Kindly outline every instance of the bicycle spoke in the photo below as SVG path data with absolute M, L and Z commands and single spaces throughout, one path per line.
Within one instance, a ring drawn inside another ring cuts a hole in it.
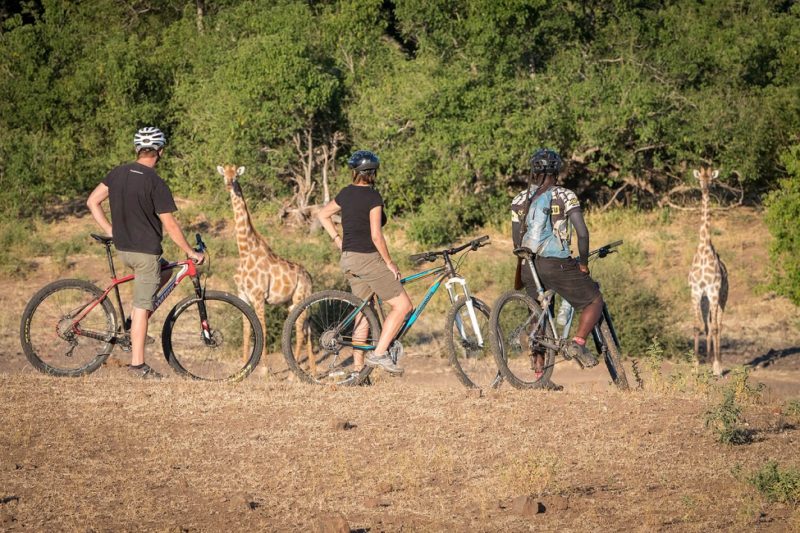
M 115 312 L 107 299 L 95 305 L 94 301 L 102 296 L 102 291 L 90 283 L 80 280 L 61 280 L 45 287 L 34 296 L 23 314 L 22 325 L 22 344 L 27 358 L 38 369 L 46 373 L 67 376 L 78 376 L 93 371 L 101 365 L 113 348 L 111 341 L 115 335 Z M 82 315 L 81 319 L 76 322 L 74 317 Z M 87 307 L 92 305 L 91 309 L 83 315 Z

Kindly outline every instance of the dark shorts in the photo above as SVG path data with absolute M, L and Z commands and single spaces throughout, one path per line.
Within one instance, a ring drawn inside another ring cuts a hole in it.
M 552 258 L 536 256 L 535 265 L 537 273 L 545 289 L 552 289 L 571 304 L 579 312 L 601 296 L 598 284 L 588 275 L 578 268 L 578 260 L 571 258 Z M 535 289 L 535 285 L 531 279 L 531 284 Z M 528 281 L 523 277 L 523 282 Z

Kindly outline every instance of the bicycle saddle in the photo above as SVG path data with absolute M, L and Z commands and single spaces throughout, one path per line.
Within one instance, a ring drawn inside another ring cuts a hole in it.
M 113 242 L 113 238 L 109 236 L 105 236 L 96 234 L 94 233 L 90 233 L 91 237 L 105 245 L 109 244 Z
M 533 251 L 526 247 L 520 247 L 515 249 L 514 249 L 513 253 L 518 257 L 522 259 L 532 259 L 534 255 Z

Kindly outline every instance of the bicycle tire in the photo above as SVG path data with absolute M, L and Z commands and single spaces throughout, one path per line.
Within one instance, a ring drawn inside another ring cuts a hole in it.
M 114 347 L 113 340 L 117 330 L 117 312 L 106 297 L 79 322 L 85 330 L 107 335 L 107 340 L 75 335 L 69 331 L 60 332 L 60 322 L 72 314 L 76 314 L 94 300 L 103 297 L 103 290 L 86 280 L 66 279 L 53 282 L 40 289 L 28 302 L 21 318 L 20 339 L 25 356 L 35 369 L 46 374 L 64 377 L 79 377 L 93 372 L 105 362 Z
M 601 354 L 603 358 L 613 383 L 621 390 L 628 390 L 629 386 L 621 357 L 620 349 L 608 324 L 604 319 L 599 325 L 599 329 L 602 341 L 606 348 Z
M 484 345 L 479 344 L 467 312 L 467 300 L 462 297 L 453 304 L 446 317 L 445 330 L 449 361 L 459 381 L 466 387 L 472 389 L 496 389 L 502 384 L 502 376 L 498 370 L 491 353 L 489 329 L 490 309 L 484 302 L 475 297 L 471 297 L 479 324 L 479 328 Z M 460 317 L 463 325 L 464 335 L 457 328 L 456 317 Z
M 260 360 L 264 344 L 263 330 L 254 310 L 240 298 L 229 293 L 217 291 L 205 291 L 203 298 L 192 295 L 178 302 L 170 311 L 165 320 L 162 331 L 162 346 L 164 355 L 168 363 L 177 373 L 195 380 L 212 381 L 241 381 L 253 371 Z M 205 338 L 199 312 L 199 301 L 205 302 L 210 339 Z M 245 334 L 249 335 L 248 353 L 244 353 Z
M 495 303 L 490 315 L 490 334 L 492 351 L 499 371 L 505 380 L 518 389 L 533 389 L 548 388 L 555 361 L 555 350 L 545 349 L 543 371 L 538 377 L 532 368 L 531 352 L 527 342 L 527 328 L 537 321 L 542 311 L 536 302 L 528 295 L 521 291 L 510 291 L 500 296 Z
M 341 345 L 330 333 L 354 310 L 364 302 L 351 293 L 334 290 L 326 290 L 311 295 L 294 307 L 284 323 L 282 334 L 282 350 L 288 367 L 302 382 L 313 384 L 328 384 L 351 386 L 361 383 L 370 373 L 372 368 L 364 366 L 359 373 L 354 370 L 352 348 Z M 380 323 L 372 308 L 368 306 L 362 310 L 369 327 L 366 343 L 375 346 L 380 335 L 381 329 Z M 298 354 L 294 350 L 302 345 L 306 350 L 306 358 L 313 357 L 318 369 L 327 365 L 325 371 L 312 375 L 303 368 Z M 341 334 L 339 338 L 352 339 L 353 326 L 349 325 Z M 340 358 L 339 351 L 351 351 L 350 358 Z

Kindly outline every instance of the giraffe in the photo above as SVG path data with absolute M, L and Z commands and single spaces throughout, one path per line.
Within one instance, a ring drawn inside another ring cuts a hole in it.
M 708 356 L 713 355 L 713 372 L 717 377 L 722 375 L 720 348 L 721 321 L 728 294 L 728 277 L 727 270 L 713 246 L 710 235 L 709 192 L 709 183 L 718 177 L 719 171 L 704 167 L 699 170 L 694 170 L 694 176 L 699 182 L 702 193 L 702 220 L 699 235 L 700 239 L 694 257 L 688 279 L 690 285 L 695 316 L 694 329 L 694 348 L 695 366 L 699 364 L 699 338 L 701 331 L 706 333 L 706 352 Z
M 244 166 L 226 165 L 217 167 L 217 171 L 223 176 L 225 185 L 229 193 L 233 209 L 239 258 L 239 262 L 234 279 L 239 296 L 253 307 L 266 333 L 264 304 L 279 305 L 291 302 L 290 309 L 312 293 L 312 279 L 308 272 L 300 265 L 284 259 L 275 254 L 266 241 L 253 226 L 251 219 L 238 179 L 246 171 Z M 300 347 L 304 337 L 301 325 L 302 321 L 298 321 L 295 352 L 299 358 Z M 310 343 L 307 343 L 308 364 L 312 375 L 316 374 L 316 362 L 311 353 Z M 249 352 L 249 329 L 246 322 L 244 326 L 245 358 Z M 266 355 L 266 344 L 262 355 Z

